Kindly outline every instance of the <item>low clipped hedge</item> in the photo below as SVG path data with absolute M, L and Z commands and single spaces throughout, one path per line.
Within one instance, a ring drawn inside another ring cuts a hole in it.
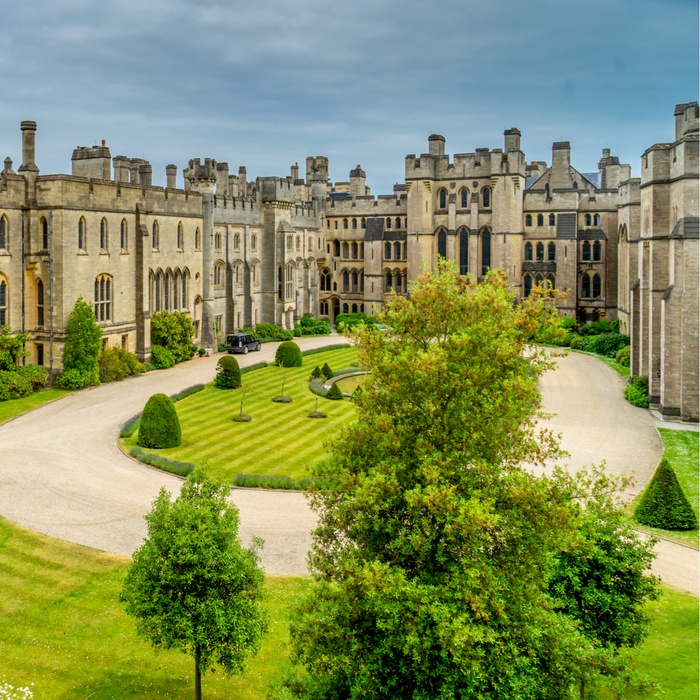
M 235 389 L 241 386 L 241 373 L 239 365 L 235 357 L 231 355 L 225 355 L 218 360 L 217 367 L 217 373 L 214 382 L 214 386 L 220 389 L 225 390 Z
M 252 475 L 239 473 L 234 476 L 233 485 L 238 487 L 293 490 L 307 490 L 312 487 L 317 488 L 323 486 L 326 482 L 308 477 L 297 479 L 287 476 L 277 475 L 273 476 L 261 475 Z
M 302 367 L 302 357 L 300 347 L 294 342 L 290 340 L 281 343 L 276 352 L 275 359 L 275 364 L 282 367 Z
M 639 523 L 650 527 L 674 531 L 684 531 L 696 529 L 698 525 L 697 517 L 690 504 L 685 496 L 674 471 L 667 459 L 662 459 L 652 479 L 645 490 L 635 512 L 635 518 Z
M 138 459 L 143 463 L 174 474 L 184 477 L 188 476 L 194 469 L 194 465 L 187 462 L 181 462 L 174 460 L 170 460 L 162 456 L 146 452 L 140 447 L 135 447 L 131 449 L 130 454 Z
M 181 430 L 179 420 L 172 400 L 166 394 L 154 394 L 149 399 L 144 408 L 139 426 L 138 445 L 149 448 L 162 449 L 176 447 L 181 444 Z
M 186 398 L 201 391 L 205 389 L 205 384 L 197 384 L 186 388 L 177 393 L 170 396 L 173 402 L 177 402 Z

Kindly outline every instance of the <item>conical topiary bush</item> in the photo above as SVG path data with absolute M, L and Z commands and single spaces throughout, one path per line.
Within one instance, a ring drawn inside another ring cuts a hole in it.
M 161 393 L 152 395 L 146 404 L 141 417 L 137 444 L 143 447 L 160 449 L 179 446 L 181 442 L 181 430 L 179 420 L 173 403 L 169 396 Z
M 343 393 L 337 383 L 333 383 L 327 393 L 325 398 L 332 400 L 343 400 L 344 396 Z
M 697 528 L 698 524 L 696 515 L 684 494 L 673 469 L 666 459 L 662 459 L 652 479 L 643 493 L 641 500 L 635 511 L 635 517 L 638 522 L 646 526 L 668 530 L 691 530 Z

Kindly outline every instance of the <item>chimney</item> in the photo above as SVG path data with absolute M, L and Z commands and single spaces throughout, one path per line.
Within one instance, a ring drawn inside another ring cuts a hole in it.
M 570 188 L 572 185 L 570 158 L 570 142 L 554 142 L 552 149 L 552 172 L 550 182 L 552 189 Z
M 247 194 L 247 170 L 245 166 L 240 166 L 238 171 L 239 175 L 239 193 L 241 197 L 245 197 Z
M 35 121 L 22 121 L 20 126 L 22 133 L 22 163 L 19 168 L 19 172 L 28 171 L 38 172 L 38 168 L 35 163 L 35 135 L 37 126 Z
M 428 139 L 429 147 L 429 155 L 444 155 L 445 151 L 445 137 L 441 135 L 435 134 L 431 134 Z
M 505 151 L 520 151 L 520 142 L 521 132 L 516 128 L 512 128 L 504 131 L 505 143 Z
M 292 183 L 295 183 L 299 178 L 299 168 L 298 163 L 295 163 L 291 168 L 291 177 Z
M 216 187 L 216 193 L 223 196 L 228 194 L 229 165 L 225 162 L 218 162 L 216 165 L 217 182 Z
M 177 189 L 176 179 L 177 181 L 177 166 L 173 164 L 167 164 L 166 167 L 166 187 L 169 189 Z
M 150 163 L 146 162 L 141 162 L 138 167 L 139 179 L 139 184 L 148 186 L 152 185 L 152 167 Z

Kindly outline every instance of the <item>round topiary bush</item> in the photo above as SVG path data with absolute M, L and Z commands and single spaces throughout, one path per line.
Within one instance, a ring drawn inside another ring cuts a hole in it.
M 698 527 L 697 517 L 684 494 L 673 469 L 666 459 L 663 459 L 643 494 L 639 504 L 635 511 L 635 517 L 638 522 L 647 526 L 667 530 L 692 530 Z
M 629 367 L 631 358 L 630 351 L 631 349 L 629 345 L 618 350 L 616 354 L 615 359 L 618 363 L 625 367 Z
M 144 447 L 160 449 L 179 446 L 181 442 L 181 430 L 179 420 L 172 400 L 166 394 L 154 394 L 147 402 L 142 414 L 139 429 L 137 444 Z
M 294 342 L 289 340 L 281 343 L 277 350 L 275 357 L 275 364 L 282 367 L 302 367 L 302 357 L 300 347 Z
M 239 365 L 235 357 L 227 354 L 219 359 L 217 365 L 217 373 L 213 384 L 218 388 L 226 390 L 241 387 L 241 374 Z
M 337 383 L 333 383 L 326 395 L 326 398 L 332 400 L 343 400 L 344 396 L 343 393 Z

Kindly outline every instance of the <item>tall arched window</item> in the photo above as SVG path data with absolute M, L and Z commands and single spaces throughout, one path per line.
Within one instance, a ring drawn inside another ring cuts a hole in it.
M 400 260 L 401 258 L 401 243 L 399 242 L 395 242 L 394 245 L 394 259 L 396 260 Z
M 187 268 L 185 268 L 182 275 L 181 296 L 181 309 L 188 309 L 188 286 L 189 272 Z
M 443 258 L 447 258 L 446 241 L 446 232 L 444 229 L 440 229 L 437 236 L 438 256 Z
M 548 274 L 546 279 L 548 288 L 553 289 L 554 289 L 556 285 L 555 282 L 555 277 L 552 273 Z
M 347 270 L 342 272 L 342 288 L 343 292 L 348 292 L 350 283 L 349 280 L 349 274 Z
M 80 217 L 78 224 L 78 250 L 84 252 L 87 250 L 86 231 L 86 223 L 84 217 Z
M 128 239 L 127 235 L 128 235 L 127 223 L 125 219 L 121 220 L 120 233 L 120 249 L 125 252 L 128 248 Z
M 43 216 L 40 221 L 41 241 L 41 250 L 49 250 L 49 232 L 47 220 Z
M 354 218 L 352 220 L 352 229 L 355 230 L 357 229 L 357 220 L 358 219 Z
M 544 245 L 542 242 L 538 242 L 536 246 L 536 260 L 539 262 L 544 261 Z
M 9 224 L 7 218 L 4 216 L 0 216 L 0 250 L 8 250 L 9 246 Z
M 525 274 L 523 282 L 524 286 L 524 297 L 528 297 L 532 290 L 532 278 L 530 274 Z
M 173 276 L 173 288 L 172 292 L 173 306 L 174 310 L 179 308 L 180 300 L 181 272 L 177 268 Z
M 44 326 L 44 285 L 42 280 L 38 280 L 37 285 L 37 326 Z
M 294 263 L 289 263 L 286 268 L 286 297 L 291 299 L 294 295 Z
M 340 257 L 340 242 L 336 239 L 334 242 L 334 253 L 335 257 Z
M 385 247 L 384 256 L 386 260 L 391 260 L 391 251 L 392 253 L 391 243 L 386 242 L 388 243 L 385 243 Z
M 594 214 L 593 221 L 593 225 L 596 226 L 600 226 L 600 215 L 598 214 Z
M 361 269 L 359 278 L 360 292 L 364 292 L 364 270 L 363 272 Z
M 482 275 L 485 275 L 491 267 L 491 235 L 489 229 L 484 229 L 482 232 Z
M 542 287 L 544 279 L 542 274 L 539 273 L 535 275 L 535 279 L 534 281 L 536 286 Z
M 0 326 L 9 324 L 8 307 L 8 289 L 6 281 L 4 279 L 0 279 Z
M 549 217 L 549 226 L 555 226 L 556 222 L 556 218 L 555 214 L 550 214 Z
M 556 259 L 556 245 L 554 242 L 550 242 L 549 244 L 548 242 L 548 260 L 551 261 L 555 261 Z
M 320 281 L 320 285 L 321 291 L 331 291 L 331 280 L 330 273 L 328 269 L 324 268 L 321 273 Z
M 171 271 L 167 269 L 164 279 L 163 292 L 164 302 L 163 306 L 165 311 L 169 311 L 171 308 L 170 302 L 171 296 L 171 288 L 172 284 Z
M 366 220 L 367 219 L 363 218 L 361 220 L 361 229 L 366 229 Z
M 584 221 L 584 225 L 588 227 L 589 226 L 591 226 L 591 215 L 589 214 L 585 214 Z
M 590 261 L 591 259 L 591 247 L 589 242 L 585 241 L 583 244 L 582 251 L 582 260 L 585 261 Z
M 391 218 L 387 216 L 385 224 L 386 229 L 391 229 L 392 225 Z
M 533 259 L 533 248 L 531 243 L 527 242 L 525 245 L 524 250 L 524 260 L 527 261 L 532 261 Z
M 543 214 L 538 214 L 537 217 L 537 225 L 538 227 L 542 227 L 544 224 L 544 218 Z
M 439 208 L 444 210 L 447 206 L 447 193 L 445 189 L 440 189 L 439 194 L 438 192 L 439 204 Z
M 177 250 L 183 250 L 184 246 L 184 230 L 182 222 L 179 222 L 177 229 Z
M 545 183 L 545 195 L 548 200 L 550 199 L 550 186 L 548 182 L 546 185 Z M 575 183 L 574 183 L 575 185 L 577 184 Z
M 357 261 L 358 257 L 358 253 L 359 249 L 358 244 L 357 242 L 353 242 L 351 246 L 352 259 Z
M 525 225 L 529 227 L 530 226 L 532 226 L 532 216 L 531 214 L 527 214 L 525 218 Z
M 602 258 L 602 247 L 600 241 L 596 240 L 593 244 L 593 261 L 601 262 Z
M 256 234 L 252 234 L 251 239 L 251 248 L 252 250 L 256 250 L 257 248 L 257 238 Z
M 100 250 L 104 252 L 108 251 L 108 239 L 107 237 L 108 233 L 107 226 L 107 222 L 105 218 L 103 218 L 100 223 Z
M 395 222 L 395 227 L 396 229 L 400 229 L 401 227 L 401 221 L 400 217 L 396 217 Z
M 395 272 L 395 280 L 394 287 L 397 293 L 401 295 L 403 287 L 402 282 L 402 275 L 400 271 Z
M 112 287 L 110 275 L 100 275 L 95 279 L 94 286 L 94 311 L 96 320 L 102 322 L 111 320 L 111 305 Z
M 199 228 L 196 228 L 195 233 L 195 250 L 200 250 L 201 248 L 201 233 Z
M 489 187 L 485 187 L 482 192 L 483 208 L 488 210 L 491 206 L 490 200 L 491 192 Z
M 464 209 L 468 207 L 468 191 L 465 187 L 460 192 L 460 200 L 461 208 Z
M 599 274 L 595 273 L 592 280 L 592 294 L 594 299 L 598 299 L 601 298 L 601 278 Z
M 161 311 L 161 298 L 162 276 L 162 272 L 158 271 L 155 275 L 154 282 L 154 307 L 156 312 Z
M 392 287 L 392 280 L 393 280 L 391 272 L 387 271 L 385 275 L 385 290 L 386 292 L 390 292 Z
M 460 275 L 466 275 L 468 272 L 468 233 L 466 229 L 461 229 L 459 236 L 459 244 L 460 248 L 459 255 L 459 259 Z
M 346 218 L 344 219 L 343 220 L 343 229 L 348 229 L 348 219 Z
M 358 292 L 358 280 L 359 282 L 358 274 L 356 270 L 353 270 L 351 276 L 351 290 L 354 294 Z
M 349 246 L 347 242 L 343 242 L 342 247 L 342 258 L 346 260 L 349 258 Z
M 159 231 L 158 222 L 154 221 L 152 225 L 152 250 L 158 250 L 159 244 Z
M 590 285 L 590 278 L 588 274 L 584 274 L 582 280 L 581 294 L 582 298 L 590 298 L 591 294 Z

